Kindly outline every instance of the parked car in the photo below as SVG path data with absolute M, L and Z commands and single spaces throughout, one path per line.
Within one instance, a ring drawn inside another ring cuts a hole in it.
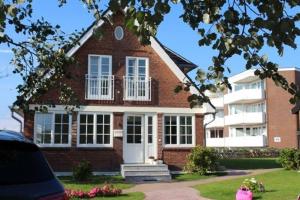
M 38 146 L 29 140 L 25 138 L 22 134 L 15 132 L 3 130 L 0 130 L 0 199 L 7 200 L 65 200 L 66 198 L 63 187 L 59 181 L 57 180 Z

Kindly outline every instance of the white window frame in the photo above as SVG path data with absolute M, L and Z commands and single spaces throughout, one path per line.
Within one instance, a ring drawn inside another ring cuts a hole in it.
M 130 56 L 126 56 L 126 75 L 124 76 L 128 76 L 128 72 L 129 62 L 130 59 L 135 59 L 137 64 L 138 62 L 138 60 L 143 60 L 141 59 L 145 60 L 145 78 L 147 79 L 149 76 L 149 58 L 147 57 L 138 57 Z M 137 74 L 137 68 L 133 69 L 135 70 L 134 75 L 135 73 L 134 77 L 138 77 L 136 76 Z
M 87 148 L 100 147 L 109 148 L 113 147 L 113 113 L 109 112 L 79 112 L 77 116 L 77 147 Z M 97 116 L 98 115 L 110 115 L 110 143 L 108 144 L 96 144 L 96 130 L 97 122 L 96 124 Z M 80 144 L 80 115 L 93 115 L 93 144 Z
M 98 68 L 99 67 L 101 68 L 101 58 L 109 58 L 109 75 L 112 75 L 112 57 L 111 55 L 107 55 L 93 54 L 88 54 L 88 75 L 92 75 L 91 72 L 91 61 L 90 63 L 91 57 L 98 57 L 100 58 L 98 62 L 99 62 L 98 64 Z M 101 71 L 99 68 L 98 71 L 98 76 L 101 75 L 102 71 L 102 68 Z
M 54 111 L 56 112 L 51 111 L 51 112 L 44 113 L 40 112 L 36 112 L 34 118 L 34 143 L 38 145 L 40 147 L 71 147 L 72 133 L 72 115 L 66 112 L 62 111 Z M 38 144 L 36 139 L 37 131 L 36 123 L 37 119 L 37 114 L 51 114 L 52 116 L 51 133 L 51 143 L 49 144 Z M 69 117 L 68 127 L 69 131 L 68 136 L 68 143 L 66 144 L 54 144 L 54 138 L 55 120 L 55 114 L 67 114 Z
M 164 114 L 162 120 L 163 134 L 163 147 L 169 148 L 188 148 L 195 147 L 196 143 L 196 138 L 195 119 L 195 115 L 183 114 Z M 188 116 L 192 117 L 192 144 L 180 144 L 180 118 L 181 116 L 185 117 Z M 165 117 L 167 116 L 176 116 L 176 130 L 177 144 L 165 144 Z

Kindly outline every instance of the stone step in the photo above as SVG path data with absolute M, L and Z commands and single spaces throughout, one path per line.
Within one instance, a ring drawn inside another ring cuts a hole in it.
M 124 175 L 125 177 L 130 176 L 163 176 L 170 175 L 170 172 L 168 171 L 124 171 Z
M 125 177 L 125 181 L 130 182 L 136 182 L 134 183 L 139 182 L 170 182 L 171 180 L 171 175 L 165 175 L 163 176 L 127 176 Z
M 124 177 L 126 181 L 135 182 L 157 181 L 170 181 L 171 179 L 170 171 L 168 170 L 168 166 L 164 164 L 125 164 L 121 165 L 121 173 L 123 177 Z
M 121 167 L 123 171 L 130 170 L 140 170 L 144 171 L 149 170 L 168 170 L 168 166 L 164 164 L 155 165 L 147 164 L 143 165 L 139 164 L 134 165 L 132 164 L 129 165 L 126 164 L 122 165 L 121 166 Z

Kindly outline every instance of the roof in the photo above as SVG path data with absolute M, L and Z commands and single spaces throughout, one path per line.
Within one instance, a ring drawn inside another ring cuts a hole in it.
M 161 46 L 166 53 L 172 60 L 181 71 L 185 74 L 198 67 L 198 66 L 190 61 L 179 54 L 175 52 L 161 43 L 157 38 L 154 38 L 157 43 Z M 74 47 L 66 47 L 67 54 L 68 56 L 72 56 L 80 47 L 83 44 L 88 40 L 93 33 L 93 28 L 102 26 L 104 23 L 103 19 L 98 22 L 94 21 L 82 34 L 78 39 L 79 45 L 75 45 Z M 113 13 L 107 9 L 104 13 L 104 17 Z
M 198 67 L 198 66 L 189 60 L 185 58 L 179 54 L 169 48 L 161 43 L 157 38 L 155 38 L 156 40 L 161 46 L 169 56 L 180 69 L 185 73 L 187 73 L 194 69 Z

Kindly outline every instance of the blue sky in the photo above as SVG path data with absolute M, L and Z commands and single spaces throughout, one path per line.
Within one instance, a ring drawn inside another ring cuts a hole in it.
M 159 28 L 157 37 L 163 44 L 197 64 L 200 68 L 205 69 L 211 64 L 211 57 L 216 53 L 208 47 L 203 47 L 199 48 L 198 43 L 199 37 L 198 33 L 193 30 L 179 18 L 182 12 L 181 7 L 177 5 L 172 7 L 171 14 L 167 15 L 164 21 Z M 35 18 L 43 16 L 47 20 L 54 24 L 60 24 L 64 32 L 70 33 L 76 29 L 86 28 L 92 23 L 93 19 L 92 15 L 88 13 L 85 7 L 78 1 L 73 1 L 69 0 L 67 5 L 63 6 L 62 8 L 58 8 L 57 1 L 47 1 L 47 4 L 42 1 L 36 0 L 34 6 L 34 16 Z M 17 94 L 15 88 L 21 81 L 17 75 L 12 75 L 12 66 L 9 64 L 12 54 L 7 46 L 0 45 L 0 89 L 1 93 L 0 100 L 0 129 L 4 128 L 9 129 L 18 130 L 18 124 L 10 118 L 10 114 L 8 107 L 14 101 Z M 297 67 L 300 60 L 300 50 L 294 50 L 290 48 L 286 48 L 285 52 L 283 57 L 279 57 L 274 49 L 265 48 L 263 52 L 268 55 L 269 59 L 276 62 L 283 67 Z M 233 75 L 243 71 L 244 64 L 242 59 L 238 57 L 234 57 L 226 64 L 232 71 L 231 75 Z M 189 74 L 193 77 L 194 73 Z M 299 39 L 297 42 L 300 45 Z

